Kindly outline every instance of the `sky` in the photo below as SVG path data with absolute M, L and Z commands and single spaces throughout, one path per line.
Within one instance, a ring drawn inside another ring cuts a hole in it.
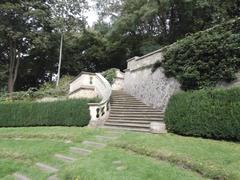
M 98 17 L 96 10 L 94 8 L 95 4 L 92 0 L 88 0 L 88 2 L 91 8 L 90 8 L 88 12 L 86 12 L 87 21 L 90 26 L 92 26 L 94 23 L 95 22 L 97 21 Z

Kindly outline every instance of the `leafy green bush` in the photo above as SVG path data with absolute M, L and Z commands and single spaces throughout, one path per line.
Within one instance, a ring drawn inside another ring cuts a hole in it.
M 176 95 L 171 98 L 166 111 L 165 116 L 165 121 L 167 125 L 168 131 L 183 135 L 199 136 L 209 138 L 221 139 L 234 140 L 240 140 L 240 88 L 234 88 L 227 90 L 220 89 L 210 90 L 202 90 L 191 92 L 184 92 Z
M 45 97 L 63 97 L 67 95 L 68 93 L 70 81 L 74 78 L 70 76 L 63 76 L 60 80 L 59 87 L 56 88 L 56 84 L 53 82 L 48 82 L 44 84 L 40 87 L 40 89 L 31 88 L 30 87 L 28 91 L 17 92 L 13 92 L 12 95 L 12 99 L 10 100 L 9 98 L 9 94 L 7 93 L 0 93 L 0 102 L 6 101 L 30 101 L 38 99 L 41 99 Z
M 110 84 L 113 84 L 115 79 L 116 79 L 116 69 L 112 68 L 113 69 L 110 69 L 102 73 L 103 76 L 108 80 Z
M 41 126 L 85 126 L 89 123 L 90 117 L 88 107 L 88 100 L 65 100 L 67 101 L 46 102 L 42 103 L 34 102 L 18 102 L 4 103 L 0 103 L 0 127 L 18 127 Z
M 174 44 L 170 46 L 165 48 L 164 58 L 163 65 L 165 72 L 168 77 L 173 77 L 177 78 L 182 85 L 182 88 L 186 90 L 191 89 L 198 89 L 206 87 L 212 87 L 216 85 L 219 81 L 224 81 L 229 82 L 235 79 L 235 73 L 240 70 L 240 18 L 236 19 L 228 22 L 214 27 L 205 31 L 199 32 L 183 39 Z

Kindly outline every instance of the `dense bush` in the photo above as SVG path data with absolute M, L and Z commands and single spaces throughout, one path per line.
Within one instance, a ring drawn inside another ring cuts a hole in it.
M 90 117 L 88 107 L 88 100 L 67 100 L 65 101 L 47 102 L 43 103 L 31 102 L 20 102 L 4 103 L 0 103 L 0 127 L 18 127 L 41 126 L 85 126 L 89 123 Z
M 184 92 L 176 95 L 171 98 L 166 111 L 165 118 L 168 130 L 175 133 L 183 135 L 188 135 L 219 139 L 236 140 L 240 140 L 240 88 L 234 88 L 227 90 L 220 89 L 210 90 L 202 90 L 191 92 Z
M 39 89 L 33 88 L 29 88 L 28 91 L 14 92 L 12 95 L 11 101 L 30 101 L 47 97 L 63 97 L 67 95 L 68 93 L 70 81 L 74 78 L 70 76 L 63 76 L 60 80 L 59 85 L 56 89 L 56 83 L 54 82 L 48 82 L 42 85 Z M 9 97 L 10 97 L 8 93 L 1 93 L 0 91 L 0 102 L 7 101 L 11 100 L 10 99 Z
M 214 27 L 205 31 L 199 32 L 188 37 L 166 48 L 164 55 L 165 59 L 162 66 L 164 67 L 166 75 L 170 77 L 174 77 L 178 79 L 181 84 L 183 89 L 197 89 L 205 87 L 211 87 L 216 85 L 220 81 L 224 81 L 228 82 L 235 79 L 235 73 L 240 70 L 240 18 L 236 19 L 228 22 Z
M 116 79 L 116 69 L 112 68 L 113 69 L 110 69 L 102 73 L 103 76 L 107 79 L 110 84 L 113 84 L 115 79 Z

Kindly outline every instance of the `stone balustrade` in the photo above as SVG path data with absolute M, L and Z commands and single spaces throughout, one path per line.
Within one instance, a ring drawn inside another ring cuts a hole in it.
M 89 126 L 94 127 L 100 126 L 103 125 L 104 121 L 108 119 L 110 112 L 110 100 L 112 93 L 112 89 L 110 84 L 100 73 L 96 73 L 96 76 L 94 84 L 97 95 L 102 98 L 101 102 L 99 103 L 89 103 L 89 107 L 91 118 Z

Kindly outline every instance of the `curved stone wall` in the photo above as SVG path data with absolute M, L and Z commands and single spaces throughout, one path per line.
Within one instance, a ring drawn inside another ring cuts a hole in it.
M 165 110 L 165 109 L 170 97 L 177 92 L 180 91 L 180 86 L 179 82 L 175 79 L 166 77 L 162 68 L 158 68 L 155 72 L 152 72 L 152 66 L 158 61 L 162 62 L 163 57 L 162 52 L 163 51 L 159 50 L 152 53 L 146 55 L 142 57 L 131 58 L 128 62 L 128 68 L 126 71 L 124 81 L 124 90 L 128 93 L 137 98 L 146 104 L 153 107 L 158 108 Z

